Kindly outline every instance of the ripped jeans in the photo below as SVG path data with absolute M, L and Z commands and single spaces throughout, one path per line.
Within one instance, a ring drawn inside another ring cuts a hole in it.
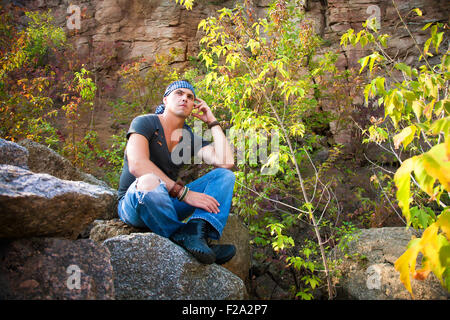
M 188 219 L 203 219 L 210 223 L 213 229 L 207 236 L 212 239 L 217 240 L 221 237 L 222 233 L 227 221 L 231 205 L 235 180 L 235 176 L 233 172 L 227 169 L 220 168 L 216 168 L 198 179 L 186 184 L 190 190 L 207 194 L 215 198 L 219 203 L 219 213 L 211 213 L 199 208 L 194 207 L 169 196 L 165 183 L 161 179 L 159 185 L 154 189 L 150 191 L 141 191 L 136 188 L 137 179 L 131 184 L 123 198 L 119 201 L 118 208 L 119 218 L 127 224 L 140 228 L 148 228 L 153 232 L 161 236 L 168 238 L 177 230 L 184 225 L 183 220 Z

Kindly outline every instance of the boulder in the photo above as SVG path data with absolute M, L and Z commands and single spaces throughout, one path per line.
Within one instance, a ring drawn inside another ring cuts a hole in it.
M 71 240 L 51 238 L 30 238 L 17 240 L 1 240 L 0 245 L 0 300 L 13 299 L 20 300 L 25 299 L 50 300 L 81 300 L 92 299 L 107 300 L 114 299 L 113 274 L 110 262 L 110 255 L 108 250 L 91 240 Z
M 27 139 L 23 139 L 18 144 L 23 147 L 28 151 L 27 168 L 35 173 L 45 173 L 63 180 L 78 181 L 82 181 L 91 184 L 100 186 L 107 189 L 111 192 L 117 194 L 117 190 L 110 188 L 107 183 L 96 178 L 92 175 L 84 172 L 73 166 L 70 161 L 57 153 L 53 150 L 43 145 Z M 104 216 L 98 217 L 102 219 L 111 219 L 117 217 L 117 199 L 114 199 L 113 209 L 106 211 Z M 5 163 L 9 165 L 13 163 Z
M 0 164 L 8 164 L 20 167 L 28 170 L 27 161 L 28 163 L 28 153 L 27 149 L 13 142 L 5 140 L 0 138 Z
M 251 265 L 250 256 L 251 256 L 249 243 L 250 239 L 248 230 L 241 220 L 238 215 L 230 214 L 226 225 L 223 231 L 222 238 L 218 241 L 210 241 L 213 243 L 232 244 L 236 246 L 236 255 L 228 262 L 222 265 L 222 266 L 240 277 L 244 282 L 248 279 L 249 271 Z M 135 228 L 126 224 L 119 219 L 112 219 L 110 220 L 97 220 L 92 223 L 89 238 L 99 243 L 101 243 L 107 239 L 121 235 L 128 235 L 132 233 L 137 233 L 150 232 L 146 230 Z
M 92 184 L 102 186 L 106 188 L 108 186 L 105 182 L 100 180 L 89 174 L 82 172 L 71 164 L 69 160 L 60 155 L 53 150 L 43 145 L 27 139 L 20 140 L 18 144 L 28 150 L 28 159 L 27 161 L 28 169 L 36 173 L 46 173 L 63 180 L 82 181 Z M 4 163 L 8 165 L 13 163 Z
M 106 215 L 113 209 L 116 202 L 116 194 L 103 187 L 79 181 L 70 181 L 62 180 L 47 174 L 36 174 L 28 170 L 9 165 L 0 165 L 0 223 L 2 227 L 0 231 L 0 238 L 51 237 L 62 237 L 74 239 L 94 220 Z
M 360 233 L 355 235 L 354 240 L 349 243 L 347 252 L 336 251 L 337 257 L 343 261 L 337 266 L 342 276 L 335 280 L 338 294 L 338 299 L 377 300 L 411 299 L 411 296 L 399 279 L 399 274 L 394 267 L 394 263 L 404 252 L 413 234 L 411 229 L 407 230 L 403 227 L 383 227 L 385 228 L 362 229 Z M 423 281 L 411 279 L 412 287 L 416 299 L 427 300 L 448 299 L 449 295 L 432 273 Z
M 232 300 L 245 299 L 247 295 L 244 283 L 241 279 L 226 269 L 216 264 L 206 265 L 200 263 L 188 252 L 168 239 L 152 233 L 135 233 L 128 235 L 123 235 L 108 239 L 102 243 L 109 249 L 111 256 L 111 263 L 113 268 L 116 299 L 165 300 Z

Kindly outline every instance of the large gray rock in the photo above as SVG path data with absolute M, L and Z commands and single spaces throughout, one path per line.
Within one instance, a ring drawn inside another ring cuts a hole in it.
M 53 150 L 43 145 L 27 139 L 19 141 L 19 145 L 27 149 L 28 155 L 27 165 L 29 170 L 35 173 L 44 173 L 49 174 L 63 180 L 78 181 L 82 181 L 91 184 L 98 185 L 107 189 L 111 192 L 117 194 L 117 190 L 110 188 L 107 183 L 94 177 L 93 175 L 86 173 L 73 166 L 71 162 Z M 115 199 L 114 208 L 105 212 L 105 216 L 98 217 L 102 219 L 111 219 L 117 217 L 117 199 Z
M 207 299 L 218 300 L 243 299 L 247 297 L 244 283 L 240 278 L 224 268 L 215 264 L 205 265 L 200 263 L 184 249 L 165 238 L 152 233 L 134 233 L 130 235 L 123 235 L 108 239 L 103 243 L 109 250 L 111 254 L 111 263 L 113 267 L 116 299 L 163 300 L 187 300 L 196 299 L 200 300 Z
M 17 143 L 28 150 L 28 159 L 27 161 L 28 169 L 36 173 L 46 173 L 64 180 L 83 181 L 92 184 L 108 187 L 108 186 L 105 182 L 100 180 L 89 174 L 82 172 L 71 164 L 69 160 L 60 155 L 53 150 L 39 143 L 27 139 L 23 139 Z M 5 163 L 9 165 L 13 163 Z
M 235 214 L 230 214 L 226 225 L 223 231 L 222 238 L 218 241 L 212 241 L 212 243 L 219 243 L 232 244 L 236 246 L 236 255 L 228 262 L 222 265 L 225 268 L 229 270 L 241 278 L 244 282 L 248 279 L 249 271 L 251 264 L 250 257 L 251 257 L 249 241 L 250 236 L 247 228 L 242 222 L 240 217 Z M 107 239 L 122 235 L 128 235 L 132 233 L 150 232 L 147 230 L 135 228 L 126 224 L 119 219 L 112 219 L 110 220 L 97 220 L 92 223 L 89 235 L 89 238 L 99 243 L 101 243 Z
M 37 174 L 21 168 L 9 165 L 0 165 L 0 238 L 18 238 L 40 236 L 64 237 L 74 239 L 94 220 L 106 215 L 109 211 L 113 210 L 117 195 L 106 188 L 78 181 L 68 181 L 59 179 L 47 174 Z
M 13 142 L 5 140 L 0 138 L 0 164 L 8 164 L 20 167 L 28 170 L 27 161 L 28 163 L 28 153 L 27 149 Z
M 399 274 L 394 267 L 394 263 L 404 252 L 413 235 L 411 229 L 407 230 L 402 227 L 386 227 L 384 228 L 362 229 L 359 235 L 349 243 L 347 252 L 336 251 L 337 255 L 342 261 L 338 268 L 342 275 L 337 281 L 336 285 L 339 299 L 376 300 L 411 299 L 411 296 L 399 279 Z M 449 295 L 432 273 L 423 281 L 411 279 L 412 288 L 416 299 L 430 300 L 443 299 L 448 299 Z
M 67 299 L 72 300 L 99 299 L 104 300 L 114 299 L 113 274 L 109 259 L 110 255 L 108 250 L 91 240 L 71 240 L 51 238 L 31 238 L 11 241 L 3 240 L 0 245 L 0 300 L 9 299 L 49 299 L 56 300 Z

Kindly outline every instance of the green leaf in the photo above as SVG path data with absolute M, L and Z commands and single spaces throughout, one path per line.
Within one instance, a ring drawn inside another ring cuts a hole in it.
M 368 40 L 366 36 L 365 35 L 361 37 L 360 40 L 360 44 L 363 49 L 364 47 L 368 42 Z
M 379 35 L 378 39 L 380 43 L 381 43 L 383 47 L 387 47 L 387 40 L 390 36 L 386 34 L 384 34 L 380 36 Z
M 431 125 L 430 130 L 434 136 L 440 133 L 448 134 L 450 131 L 450 117 L 448 117 L 441 119 L 437 120 Z
M 417 220 L 418 224 L 417 228 L 418 227 L 424 229 L 428 227 L 430 225 L 435 222 L 435 216 L 433 212 L 430 208 L 426 207 L 425 209 L 422 209 L 418 207 L 412 207 L 411 210 L 411 215 L 412 219 Z
M 394 67 L 398 70 L 405 72 L 409 77 L 411 77 L 412 71 L 411 72 L 411 67 L 410 67 L 407 65 L 403 63 L 396 63 Z

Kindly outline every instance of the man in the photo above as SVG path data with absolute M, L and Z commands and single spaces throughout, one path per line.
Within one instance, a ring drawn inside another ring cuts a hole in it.
M 235 179 L 234 173 L 228 169 L 234 166 L 232 150 L 220 126 L 208 105 L 201 99 L 196 97 L 194 87 L 187 81 L 183 80 L 174 82 L 168 86 L 164 94 L 163 105 L 159 106 L 156 113 L 138 116 L 132 121 L 127 136 L 128 141 L 125 152 L 124 163 L 119 185 L 119 200 L 118 211 L 120 219 L 130 225 L 137 227 L 147 227 L 154 233 L 169 238 L 187 250 L 201 262 L 207 264 L 215 263 L 222 264 L 231 259 L 237 251 L 233 245 L 216 245 L 208 246 L 207 237 L 218 240 L 221 236 L 229 214 Z M 189 152 L 191 156 L 197 155 L 201 160 L 218 167 L 186 186 L 176 181 L 181 165 L 176 157 L 185 152 Z M 211 131 L 214 142 L 210 143 L 195 135 L 184 121 L 191 115 L 206 123 Z M 188 223 L 181 222 L 189 217 Z

